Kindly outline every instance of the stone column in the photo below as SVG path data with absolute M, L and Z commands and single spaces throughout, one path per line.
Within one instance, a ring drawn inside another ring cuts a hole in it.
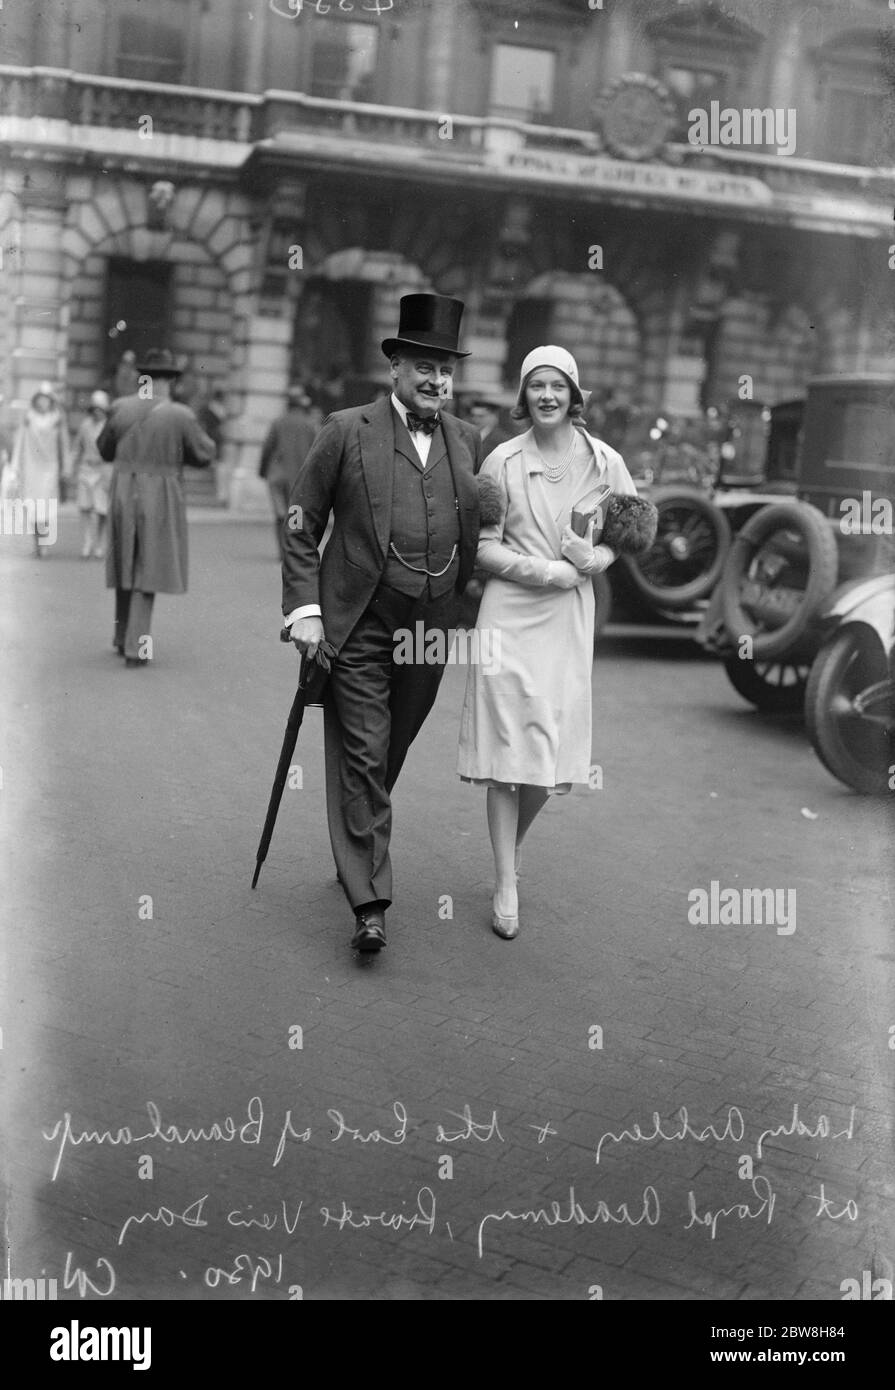
M 235 459 L 230 484 L 230 505 L 235 511 L 270 511 L 266 488 L 257 475 L 259 448 L 270 422 L 282 411 L 290 375 L 295 309 L 305 276 L 303 248 L 305 223 L 306 187 L 302 180 L 284 178 L 279 181 L 256 225 L 259 256 L 254 268 L 255 292 L 241 297 L 238 351 L 241 358 L 243 412 L 232 436 Z
M 497 228 L 490 253 L 471 296 L 471 331 L 465 335 L 466 347 L 473 353 L 467 375 L 484 386 L 496 389 L 502 385 L 507 352 L 507 328 L 512 307 L 533 275 L 528 255 L 531 239 L 531 200 L 524 197 L 509 197 L 504 204 L 502 222 Z
M 599 23 L 607 27 L 603 30 L 596 30 L 598 37 L 601 33 L 605 34 L 605 53 L 603 63 L 604 82 L 608 85 L 632 69 L 632 56 L 634 41 L 634 28 L 631 16 L 622 6 L 607 7 L 604 12 L 595 12 L 592 17 L 592 22 L 595 28 Z M 600 42 L 597 51 L 604 46 Z
M 700 392 L 707 368 L 704 355 L 696 350 L 695 339 L 686 336 L 687 322 L 693 294 L 692 284 L 678 282 L 667 302 L 668 315 L 665 326 L 661 372 L 661 410 L 673 414 L 697 414 L 700 409 Z
M 420 65 L 425 77 L 425 102 L 429 109 L 448 114 L 451 106 L 453 50 L 457 22 L 457 16 L 450 6 L 437 3 L 429 7 L 426 17 L 424 44 L 425 63 Z
M 67 205 L 63 177 L 51 167 L 34 165 L 29 170 L 19 196 L 23 226 L 22 243 L 13 309 L 12 385 L 15 398 L 27 402 L 41 380 L 47 379 L 57 384 L 64 383 L 66 375 L 68 308 L 64 272 L 63 232 Z
M 808 42 L 818 42 L 822 36 L 817 31 L 805 27 L 807 16 L 803 13 L 786 13 L 776 10 L 775 17 L 776 38 L 771 40 L 773 57 L 769 86 L 768 106 L 785 109 L 793 105 L 799 90 L 798 78 L 802 51 L 804 44 L 802 36 L 804 31 Z M 819 17 L 815 11 L 815 20 Z
M 243 373 L 243 411 L 237 423 L 238 434 L 233 430 L 234 463 L 229 490 L 229 504 L 233 511 L 263 514 L 270 513 L 270 504 L 265 483 L 257 476 L 261 444 L 271 421 L 284 410 L 292 343 L 292 325 L 291 320 L 256 314 L 247 317 L 243 327 L 243 347 L 246 363 Z
M 266 74 L 266 54 L 271 12 L 268 0 L 258 0 L 251 8 L 251 18 L 249 22 L 248 43 L 245 59 L 244 80 L 243 90 L 252 93 L 260 93 L 264 90 Z M 235 14 L 232 21 L 235 25 L 237 21 Z

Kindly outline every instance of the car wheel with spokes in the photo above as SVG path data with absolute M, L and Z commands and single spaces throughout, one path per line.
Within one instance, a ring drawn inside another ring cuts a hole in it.
M 726 673 L 732 685 L 743 698 L 760 710 L 773 713 L 799 712 L 803 706 L 810 667 L 810 663 L 779 658 L 760 661 L 746 659 L 734 654 L 725 659 L 724 665 Z
M 636 593 L 651 609 L 676 611 L 690 608 L 711 593 L 722 572 L 730 544 L 730 526 L 724 513 L 699 489 L 681 486 L 656 489 L 650 498 L 659 512 L 656 539 L 650 550 L 643 554 L 626 558 L 627 574 Z
M 815 752 L 833 776 L 856 791 L 866 794 L 882 794 L 889 790 L 895 758 L 895 686 L 881 642 L 873 631 L 857 623 L 842 627 L 820 651 L 811 670 L 805 697 L 806 726 Z

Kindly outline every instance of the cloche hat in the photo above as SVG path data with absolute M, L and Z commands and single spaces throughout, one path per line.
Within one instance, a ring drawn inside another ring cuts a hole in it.
M 590 398 L 591 392 L 582 390 L 579 385 L 578 368 L 574 357 L 566 350 L 556 345 L 546 345 L 535 348 L 526 356 L 521 365 L 519 386 L 516 403 L 517 407 L 525 408 L 525 387 L 528 377 L 536 370 L 542 368 L 553 368 L 561 373 L 569 380 L 572 404 L 583 407 Z

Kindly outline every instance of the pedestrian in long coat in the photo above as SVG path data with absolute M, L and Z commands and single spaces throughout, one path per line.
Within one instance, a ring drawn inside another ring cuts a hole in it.
M 129 667 L 145 664 L 151 654 L 148 639 L 155 593 L 183 594 L 188 587 L 188 545 L 182 465 L 205 466 L 215 457 L 214 443 L 201 429 L 191 409 L 170 399 L 170 388 L 179 371 L 170 352 L 152 350 L 138 369 L 145 383 L 137 394 L 114 401 L 109 419 L 96 443 L 101 457 L 114 464 L 109 511 L 109 542 L 106 559 L 106 585 L 116 591 L 114 646 Z
M 274 525 L 280 559 L 284 558 L 283 533 L 292 487 L 314 441 L 316 430 L 308 418 L 307 410 L 311 403 L 302 386 L 289 387 L 286 411 L 273 421 L 263 442 L 259 464 L 259 476 L 266 480 L 274 513 Z
M 47 532 L 47 518 L 50 507 L 58 503 L 61 477 L 68 473 L 68 453 L 65 420 L 50 382 L 43 382 L 33 396 L 25 416 L 16 433 L 10 468 L 15 478 L 16 494 L 30 507 L 34 507 L 34 552 L 36 557 L 41 558 L 46 542 L 41 543 Z
M 515 417 L 531 420 L 529 431 L 498 446 L 483 463 L 481 473 L 496 489 L 500 519 L 480 530 L 476 562 L 488 575 L 475 627 L 490 636 L 494 662 L 470 664 L 461 721 L 458 770 L 462 779 L 487 786 L 487 816 L 497 870 L 491 927 L 506 939 L 518 934 L 517 874 L 522 840 L 550 794 L 569 792 L 574 783 L 588 783 L 591 763 L 591 684 L 595 603 L 591 576 L 606 569 L 617 556 L 607 545 L 592 544 L 593 524 L 585 538 L 573 532 L 571 511 L 604 483 L 617 495 L 637 496 L 635 486 L 620 455 L 573 423 L 585 409 L 575 361 L 566 350 L 553 346 L 533 350 L 523 362 Z

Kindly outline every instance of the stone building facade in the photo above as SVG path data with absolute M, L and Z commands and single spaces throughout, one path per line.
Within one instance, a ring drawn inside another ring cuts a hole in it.
M 234 506 L 264 505 L 256 470 L 259 443 L 290 379 L 341 372 L 351 399 L 364 399 L 386 379 L 378 341 L 393 328 L 401 293 L 427 287 L 465 299 L 464 338 L 472 352 L 457 383 L 506 390 L 527 346 L 557 339 L 577 354 L 584 383 L 663 409 L 687 412 L 734 397 L 747 376 L 755 398 L 771 404 L 800 395 L 814 372 L 893 370 L 892 209 L 895 204 L 895 15 L 884 0 L 729 0 L 630 0 L 626 5 L 559 0 L 333 0 L 152 0 L 58 0 L 54 7 L 5 6 L 0 13 L 0 385 L 7 417 L 16 418 L 39 380 L 52 378 L 76 413 L 125 347 L 162 341 L 190 364 L 200 394 L 221 387 L 229 413 L 219 485 Z M 691 109 L 714 112 L 717 139 L 700 147 L 691 138 Z M 771 121 L 736 130 L 730 115 L 748 110 Z

